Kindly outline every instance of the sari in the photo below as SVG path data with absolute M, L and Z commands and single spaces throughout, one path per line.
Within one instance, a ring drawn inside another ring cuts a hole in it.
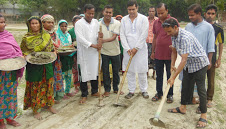
M 60 57 L 61 56 L 57 55 L 57 58 L 55 62 L 53 62 L 54 76 L 54 81 L 53 85 L 54 89 L 54 99 L 58 101 L 62 99 L 64 96 L 64 88 L 62 72 Z M 46 30 L 50 35 L 53 42 L 53 44 L 56 49 L 59 48 L 60 44 L 61 44 L 60 40 L 57 36 L 56 32 L 54 30 L 54 26 L 51 31 L 47 30 Z M 46 14 L 41 17 L 41 21 L 44 22 L 49 21 L 54 22 L 54 20 L 53 16 L 49 15 L 50 14 Z
M 12 71 L 0 71 L 0 115 L 0 120 L 5 119 L 13 119 L 16 117 L 17 113 L 17 92 L 18 82 L 18 78 L 21 78 L 23 75 L 24 68 L 21 68 L 23 69 Z M 22 56 L 22 52 L 19 46 L 14 38 L 12 34 L 5 30 L 2 32 L 0 32 L 0 47 L 1 45 L 0 54 L 0 60 L 2 59 L 6 59 L 18 57 Z
M 26 84 L 25 94 L 24 101 L 24 110 L 28 109 L 30 106 L 35 113 L 41 110 L 38 110 L 45 106 L 49 106 L 47 107 L 53 106 L 54 102 L 53 77 L 53 70 L 52 63 L 43 65 L 36 65 L 28 63 L 26 67 L 26 75 L 25 73 Z M 45 52 L 49 52 L 53 51 L 53 43 L 51 37 L 48 32 L 42 29 L 42 24 L 40 18 L 35 16 L 33 16 L 28 19 L 27 25 L 28 27 L 28 33 L 23 37 L 21 45 L 21 49 L 24 55 L 27 55 L 33 52 L 41 52 L 41 51 Z M 40 25 L 40 32 L 38 33 L 33 33 L 30 26 L 30 22 L 34 19 L 35 19 L 39 21 Z
M 70 54 L 69 56 L 60 56 L 60 59 L 62 63 L 63 78 L 65 81 L 66 86 L 65 91 L 65 93 L 70 93 L 71 83 L 72 75 L 72 71 L 73 59 Z M 59 38 L 61 42 L 61 45 L 64 46 L 68 46 L 72 45 L 72 41 L 71 36 L 68 32 L 64 33 L 62 31 L 60 28 L 60 26 L 63 22 L 64 23 L 68 24 L 66 20 L 60 20 L 58 24 L 57 35 Z

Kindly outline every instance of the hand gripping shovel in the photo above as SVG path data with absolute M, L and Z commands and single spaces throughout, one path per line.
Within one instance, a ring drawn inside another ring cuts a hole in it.
M 170 88 L 170 84 L 167 84 L 167 86 L 163 96 L 160 104 L 154 118 L 150 118 L 150 120 L 149 120 L 151 125 L 158 126 L 159 127 L 166 128 L 165 124 L 163 123 L 165 122 L 163 122 L 159 119 L 162 108 L 167 96 L 168 92 Z M 174 71 L 172 71 L 171 76 L 174 74 Z
M 119 97 L 120 94 L 125 80 L 126 75 L 130 65 L 131 61 L 133 57 L 134 56 L 130 56 L 130 58 L 125 71 L 123 75 L 122 81 L 121 81 L 119 89 L 117 94 L 116 101 L 113 105 L 113 106 L 118 107 L 118 106 L 122 106 L 126 107 L 126 105 L 122 104 L 120 104 L 118 103 Z
M 99 95 L 99 101 L 98 106 L 100 107 L 104 106 L 102 94 L 101 89 L 101 50 L 98 51 L 99 57 L 98 72 L 98 88 L 100 97 Z M 100 31 L 98 32 L 102 33 L 102 27 L 100 24 Z

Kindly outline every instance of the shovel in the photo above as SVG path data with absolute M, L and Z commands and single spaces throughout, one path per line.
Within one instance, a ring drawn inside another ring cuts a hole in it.
M 161 111 L 162 111 L 162 108 L 166 99 L 168 92 L 170 88 L 170 84 L 167 84 L 167 86 L 163 96 L 160 104 L 154 118 L 150 118 L 150 120 L 149 120 L 151 125 L 158 126 L 159 127 L 166 128 L 165 124 L 163 123 L 165 122 L 163 122 L 159 119 Z M 172 71 L 171 76 L 174 74 L 174 71 Z
M 118 103 L 119 97 L 120 94 L 125 80 L 126 75 L 130 65 L 131 61 L 133 57 L 134 56 L 130 56 L 130 58 L 125 71 L 123 74 L 123 77 L 121 82 L 120 85 L 119 89 L 117 94 L 116 101 L 113 105 L 113 106 L 118 107 L 118 106 L 127 107 L 126 105 L 122 104 L 120 104 Z
M 101 50 L 98 51 L 99 57 L 98 72 L 98 88 L 100 97 L 99 95 L 99 101 L 98 105 L 99 107 L 103 107 L 104 106 L 102 94 L 101 89 Z M 99 32 L 102 33 L 102 27 L 100 24 L 100 27 Z

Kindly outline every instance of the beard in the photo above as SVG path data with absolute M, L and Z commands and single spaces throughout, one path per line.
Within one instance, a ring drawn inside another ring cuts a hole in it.
M 213 20 L 210 18 L 206 18 L 205 20 L 209 23 L 211 23 Z

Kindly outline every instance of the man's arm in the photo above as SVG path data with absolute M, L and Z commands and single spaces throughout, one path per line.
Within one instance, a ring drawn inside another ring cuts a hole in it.
M 157 38 L 155 34 L 154 35 L 153 39 L 152 48 L 151 59 L 154 59 L 155 57 L 155 50 L 156 42 L 156 38 Z
M 114 41 L 116 39 L 117 35 L 118 34 L 113 34 L 113 36 L 112 37 L 107 39 L 103 39 L 103 43 L 110 42 Z
M 218 68 L 219 68 L 221 64 L 221 60 L 223 48 L 223 43 L 219 43 L 219 55 L 217 60 L 215 64 L 215 67 Z
M 208 44 L 207 42 L 207 48 L 208 56 L 210 64 L 209 63 L 208 69 L 210 69 L 212 65 L 212 60 L 213 52 L 215 52 L 215 48 L 214 50 L 215 46 L 215 32 L 213 27 L 212 26 L 211 24 L 208 36 L 208 41 L 207 39 Z
M 174 83 L 175 79 L 178 75 L 183 69 L 186 64 L 188 55 L 189 55 L 187 52 L 186 54 L 182 54 L 181 56 L 182 58 L 180 63 L 174 74 L 172 75 L 171 76 L 168 80 L 168 82 L 170 85 L 171 87 Z

